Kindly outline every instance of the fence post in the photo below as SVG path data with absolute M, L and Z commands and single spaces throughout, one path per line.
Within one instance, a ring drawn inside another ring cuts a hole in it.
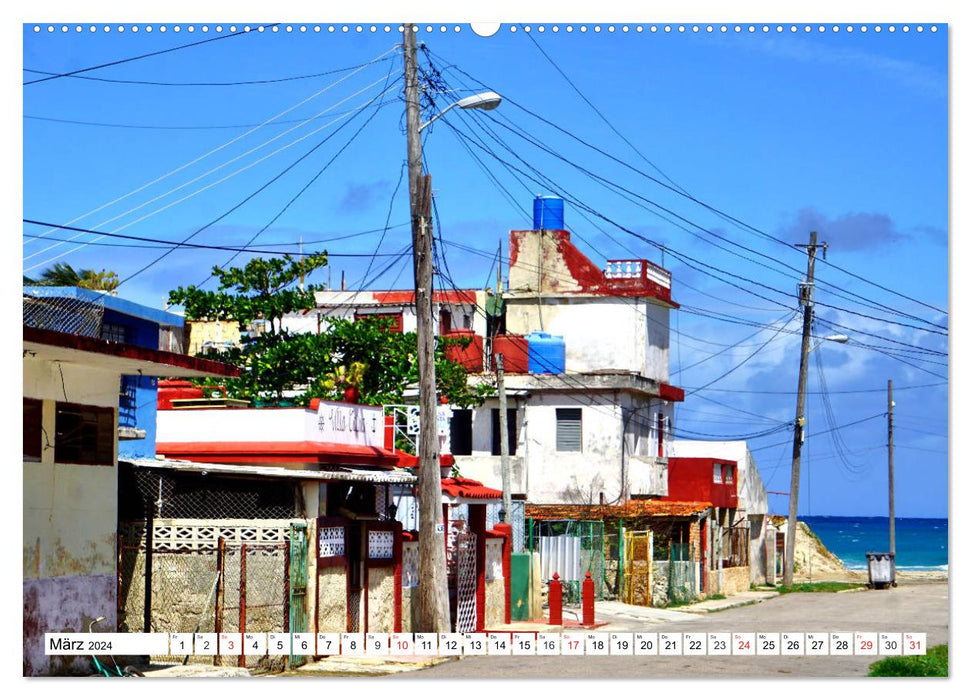
M 124 536 L 120 533 L 117 538 L 117 564 L 116 597 L 116 624 L 115 631 L 118 631 L 120 621 L 124 610 L 122 597 L 123 583 L 123 564 Z
M 554 573 L 553 578 L 549 583 L 548 588 L 549 620 L 549 625 L 563 625 L 562 610 L 562 584 L 559 578 L 558 573 Z
M 222 618 L 224 606 L 224 589 L 225 547 L 225 538 L 220 536 L 217 543 L 216 562 L 217 587 L 214 624 L 214 631 L 217 636 L 217 645 L 219 635 L 222 631 Z M 214 665 L 218 665 L 219 655 L 214 652 Z M 218 646 L 214 651 L 218 652 Z
M 240 653 L 238 663 L 238 667 L 245 667 L 245 642 L 242 638 L 245 636 L 246 620 L 246 544 L 242 542 L 240 554 L 240 571 L 239 594 L 239 630 L 241 638 Z
M 595 585 L 590 572 L 588 571 L 582 584 L 582 604 L 583 626 L 592 626 L 595 621 L 594 607 L 595 589 Z
M 284 594 L 283 598 L 284 602 L 284 612 L 283 616 L 284 622 L 284 632 L 291 632 L 291 593 L 290 572 L 292 548 L 292 527 L 290 538 L 281 548 L 284 556 Z
M 144 593 L 143 628 L 143 632 L 147 633 L 151 633 L 153 571 L 154 527 L 154 513 L 150 506 L 146 526 L 146 543 L 145 564 Z

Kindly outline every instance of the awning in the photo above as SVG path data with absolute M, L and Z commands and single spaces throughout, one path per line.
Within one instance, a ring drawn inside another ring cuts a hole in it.
M 288 469 L 280 467 L 207 463 L 172 459 L 131 458 L 118 460 L 120 465 L 127 465 L 137 469 L 158 470 L 167 470 L 175 472 L 198 473 L 222 476 L 230 476 L 321 481 L 345 481 L 387 484 L 412 484 L 417 482 L 417 477 L 404 470 L 395 469 L 390 471 L 347 468 L 328 470 L 314 470 Z
M 487 503 L 502 500 L 502 491 L 484 486 L 481 482 L 471 479 L 455 477 L 441 479 L 441 485 L 443 501 L 454 504 L 467 503 Z

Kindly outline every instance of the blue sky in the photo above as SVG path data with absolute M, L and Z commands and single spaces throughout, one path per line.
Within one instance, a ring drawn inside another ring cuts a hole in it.
M 463 29 L 420 33 L 430 52 L 421 65 L 441 71 L 439 107 L 488 86 L 507 99 L 488 115 L 452 111 L 425 132 L 449 284 L 483 287 L 498 246 L 512 228 L 528 228 L 533 194 L 562 194 L 575 242 L 593 261 L 644 256 L 672 270 L 680 311 L 672 315 L 671 381 L 694 392 L 679 409 L 676 429 L 684 435 L 744 436 L 769 431 L 794 416 L 799 322 L 774 327 L 795 315 L 796 271 L 805 269 L 805 254 L 780 242 L 807 242 L 810 228 L 829 244 L 827 259 L 817 264 L 819 336 L 845 331 L 852 342 L 818 348 L 828 393 L 829 417 L 816 360 L 811 365 L 801 514 L 881 515 L 886 513 L 886 382 L 895 382 L 897 513 L 901 516 L 947 516 L 948 401 L 946 368 L 948 289 L 948 30 L 945 24 L 878 33 L 829 24 L 826 32 L 769 28 L 685 31 L 601 29 L 503 28 L 488 39 Z M 316 31 L 295 29 L 251 33 L 80 74 L 23 87 L 23 217 L 174 242 L 219 219 L 191 239 L 194 244 L 242 246 L 279 214 L 253 246 L 297 242 L 331 253 L 330 281 L 358 286 L 373 253 L 397 254 L 409 243 L 406 183 L 395 193 L 405 155 L 396 32 Z M 33 275 L 54 262 L 116 271 L 124 281 L 120 294 L 159 307 L 174 286 L 202 283 L 232 252 L 180 249 L 141 273 L 163 251 L 93 245 L 71 250 L 95 236 L 56 231 L 24 225 L 24 270 Z M 36 71 L 67 72 L 227 34 L 232 22 L 181 29 L 102 31 L 23 28 L 23 68 Z M 791 432 L 783 431 L 749 441 L 769 490 L 788 491 Z M 367 286 L 405 288 L 411 283 L 408 259 L 375 257 Z M 159 83 L 273 81 L 249 85 L 145 85 L 103 80 Z M 616 157 L 620 164 L 583 146 L 530 112 Z M 329 135 L 326 141 L 262 191 L 248 198 Z M 611 184 L 613 191 L 573 167 L 578 164 Z M 776 495 L 769 506 L 783 513 L 788 499 Z M 95 243 L 139 243 L 104 237 Z M 24 82 L 45 76 L 24 71 Z

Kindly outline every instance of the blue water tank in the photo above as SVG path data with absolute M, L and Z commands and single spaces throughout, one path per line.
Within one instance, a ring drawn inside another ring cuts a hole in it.
M 531 374 L 565 374 L 565 345 L 564 338 L 540 331 L 536 331 L 525 336 L 528 342 L 528 369 Z
M 533 223 L 534 230 L 564 230 L 564 202 L 562 198 L 554 196 L 537 196 L 534 200 Z

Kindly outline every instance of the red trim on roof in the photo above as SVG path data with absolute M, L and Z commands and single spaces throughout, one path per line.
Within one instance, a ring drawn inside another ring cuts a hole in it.
M 393 468 L 398 464 L 398 455 L 383 448 L 308 441 L 282 442 L 157 442 L 156 453 L 167 458 L 218 463 L 231 463 L 238 461 L 271 463 L 290 462 L 298 463 L 317 462 L 327 464 L 346 464 Z
M 442 290 L 433 292 L 433 301 L 440 303 L 469 304 L 476 304 L 475 292 L 470 290 Z M 414 291 L 393 290 L 391 291 L 372 291 L 373 298 L 379 303 L 384 304 L 414 304 Z
M 49 330 L 23 326 L 23 341 L 134 360 L 154 363 L 201 372 L 211 376 L 224 376 L 235 377 L 240 375 L 240 369 L 232 365 L 216 361 L 193 357 L 177 353 L 140 347 L 123 343 L 110 342 L 102 339 Z
M 666 383 L 659 383 L 659 394 L 660 398 L 671 401 L 679 402 L 684 401 L 685 394 L 683 389 Z
M 442 479 L 441 482 L 443 495 L 447 495 L 455 498 L 478 499 L 482 500 L 486 499 L 495 500 L 501 499 L 503 495 L 502 491 L 486 487 L 481 482 L 471 479 L 456 477 Z
M 417 456 L 401 452 L 396 452 L 397 461 L 397 466 L 404 468 L 409 468 L 413 469 L 417 468 L 419 464 L 419 460 Z M 440 454 L 440 466 L 445 467 L 450 467 L 454 466 L 454 457 L 450 454 Z

